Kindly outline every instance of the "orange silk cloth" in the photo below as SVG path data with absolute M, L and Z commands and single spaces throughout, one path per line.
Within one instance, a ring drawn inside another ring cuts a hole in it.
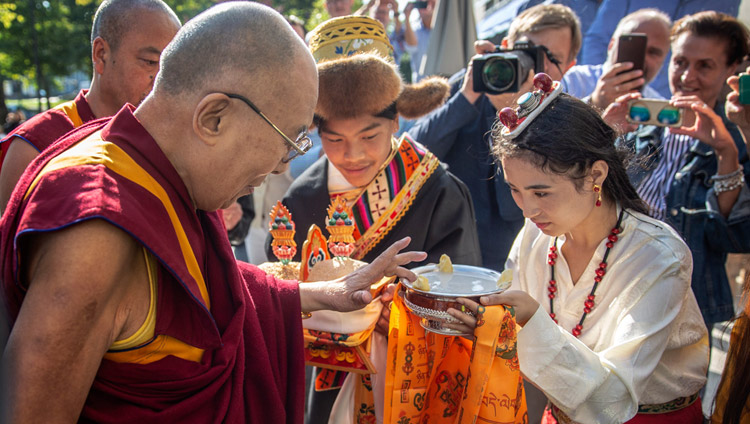
M 420 319 L 406 309 L 400 296 L 395 296 L 391 310 L 385 390 L 384 422 L 397 424 L 528 423 L 528 418 L 525 398 L 516 349 L 516 324 L 512 309 L 501 306 L 487 307 L 483 317 L 484 323 L 475 330 L 476 342 L 454 336 L 445 336 L 425 331 L 419 324 Z

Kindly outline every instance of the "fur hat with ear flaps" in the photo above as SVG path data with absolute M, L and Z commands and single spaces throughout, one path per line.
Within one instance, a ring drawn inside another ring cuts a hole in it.
M 425 115 L 440 106 L 447 98 L 450 88 L 446 80 L 439 77 L 431 77 L 412 85 L 404 84 L 398 70 L 391 59 L 392 49 L 381 23 L 373 19 L 360 16 L 349 16 L 325 21 L 311 33 L 310 45 L 313 55 L 318 62 L 319 84 L 319 96 L 315 114 L 325 120 L 336 118 L 347 119 L 362 115 L 378 115 L 394 104 L 398 113 L 409 120 Z

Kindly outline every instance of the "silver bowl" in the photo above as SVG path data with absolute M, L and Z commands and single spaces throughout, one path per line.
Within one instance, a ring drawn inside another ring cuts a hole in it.
M 398 292 L 403 299 L 405 306 L 414 314 L 420 318 L 420 324 L 425 330 L 444 335 L 458 336 L 469 335 L 444 326 L 445 323 L 461 323 L 446 311 L 450 308 L 461 310 L 462 305 L 457 302 L 457 298 L 462 297 L 478 302 L 481 296 L 499 293 L 505 290 L 497 287 L 497 282 L 500 277 L 500 273 L 486 268 L 466 265 L 453 265 L 453 273 L 445 273 L 438 271 L 436 264 L 425 265 L 411 270 L 417 274 L 427 277 L 431 287 L 430 291 L 424 291 L 413 287 L 409 281 L 404 279 L 400 281 L 404 288 Z M 469 315 L 474 315 L 469 311 L 465 311 Z

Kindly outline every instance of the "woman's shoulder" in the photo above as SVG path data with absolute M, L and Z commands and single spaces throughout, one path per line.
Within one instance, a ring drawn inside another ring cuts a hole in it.
M 669 224 L 642 213 L 631 210 L 626 210 L 623 222 L 623 236 L 628 232 L 632 232 L 634 245 L 640 247 L 635 254 L 644 255 L 653 255 L 657 253 L 661 256 L 672 256 L 674 260 L 681 261 L 692 261 L 692 256 L 689 248 L 682 238 Z

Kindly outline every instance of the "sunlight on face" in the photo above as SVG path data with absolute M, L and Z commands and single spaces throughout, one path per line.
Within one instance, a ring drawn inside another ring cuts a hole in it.
M 370 116 L 363 116 L 349 119 L 334 119 L 327 121 L 320 131 L 322 146 L 330 162 L 341 172 L 348 182 L 357 187 L 362 187 L 366 185 L 376 177 L 379 170 L 388 157 L 391 151 L 391 140 L 393 135 L 398 129 L 398 121 L 389 119 Z
M 527 160 L 520 158 L 505 158 L 501 161 L 506 182 L 509 186 L 514 200 L 523 213 L 525 218 L 530 219 L 543 232 L 548 235 L 557 236 L 570 232 L 580 225 L 592 211 L 595 201 L 595 197 L 592 191 L 579 191 L 572 180 L 565 176 L 545 172 Z

